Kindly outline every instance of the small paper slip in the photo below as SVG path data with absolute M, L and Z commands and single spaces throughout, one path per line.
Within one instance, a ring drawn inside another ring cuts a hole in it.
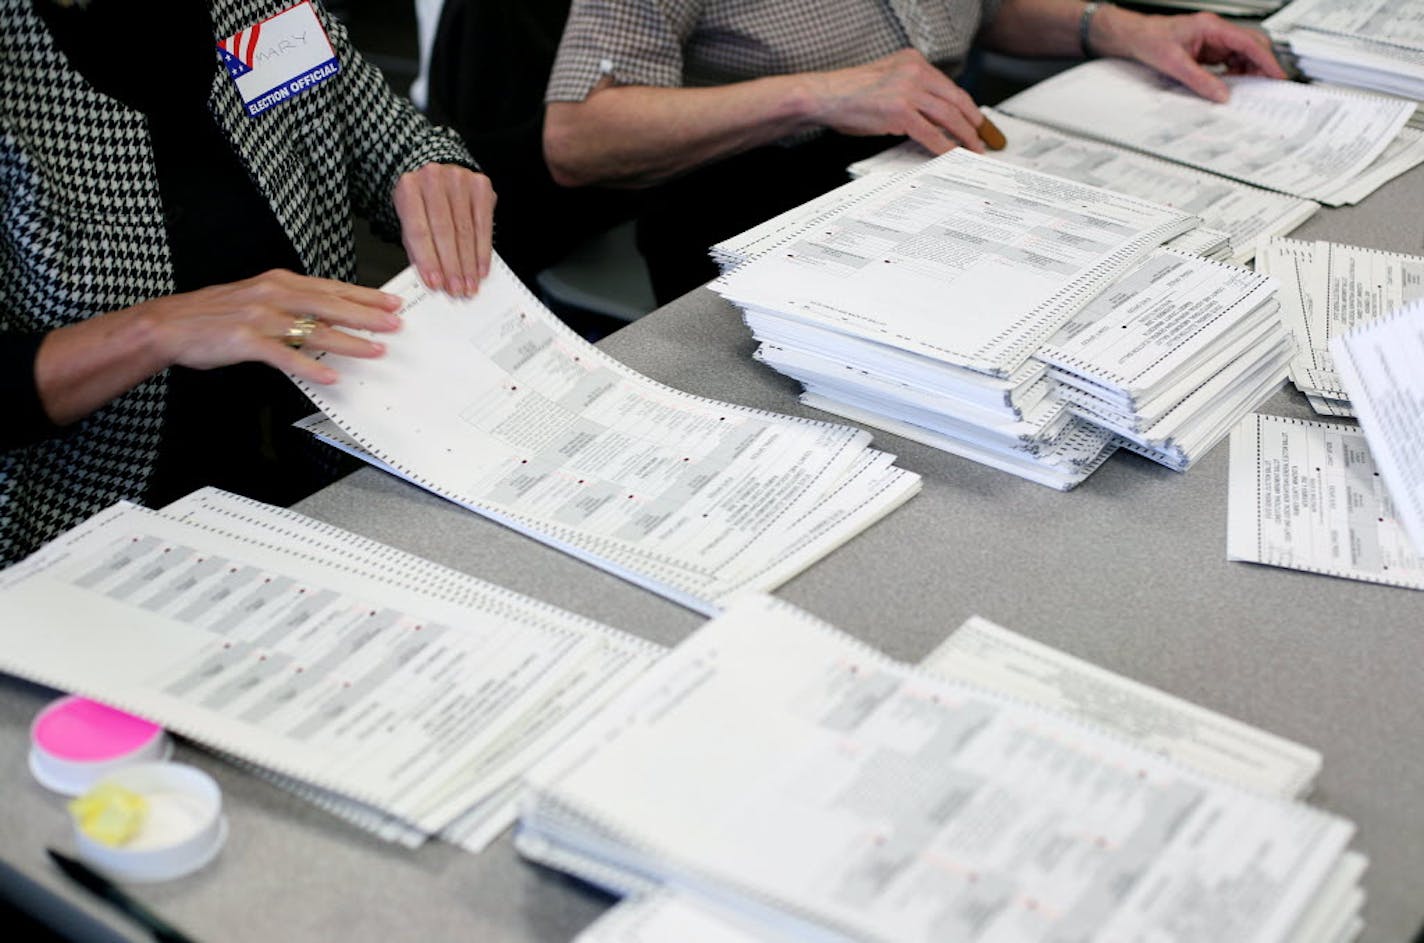
M 1363 325 L 1331 342 L 1331 349 L 1376 463 L 1384 479 L 1395 510 L 1412 541 L 1415 553 L 1424 556 L 1424 301 L 1416 301 L 1386 317 Z
M 1398 135 L 1415 110 L 1412 103 L 1252 76 L 1224 76 L 1232 95 L 1226 104 L 1212 103 L 1143 65 L 1119 59 L 1103 59 L 1085 63 L 1035 85 L 998 105 L 1001 111 L 1087 137 L 1100 139 L 1272 190 L 1335 205 L 1345 202 L 1337 193 L 1357 181 Z
M 52 542 L 0 577 L 0 670 L 99 700 L 156 721 L 210 748 L 261 768 L 308 799 L 389 839 L 410 844 L 455 825 L 481 803 L 512 799 L 508 792 L 523 770 L 660 654 L 657 646 L 290 512 L 215 491 L 202 491 L 159 513 L 119 504 Z M 509 823 L 483 816 L 480 822 L 496 830 Z
M 1102 142 L 1070 134 L 992 109 L 983 109 L 1007 136 L 1007 147 L 990 155 L 995 159 L 1170 206 L 1199 217 L 1204 227 L 1228 234 L 1227 259 L 1241 264 L 1250 261 L 1261 238 L 1289 233 L 1318 210 L 1317 203 L 1271 191 Z M 928 160 L 932 155 L 911 140 L 849 167 L 854 176 L 907 170 Z M 1168 247 L 1188 252 L 1186 241 L 1194 236 L 1195 230 L 1168 242 Z
M 1273 239 L 1263 245 L 1257 260 L 1257 270 L 1274 276 L 1279 283 L 1283 322 L 1295 339 L 1297 352 L 1290 365 L 1290 377 L 1294 385 L 1308 396 L 1316 410 L 1324 415 L 1353 416 L 1353 410 L 1335 364 L 1331 340 L 1424 297 L 1424 257 L 1325 242 Z
M 455 299 L 426 290 L 409 269 L 385 287 L 405 300 L 403 330 L 389 339 L 387 355 L 373 360 L 343 359 L 341 383 L 328 387 L 299 384 L 331 422 L 305 424 L 342 448 L 470 510 L 707 614 L 736 590 L 776 587 L 916 494 L 920 478 L 892 465 L 893 458 L 870 448 L 868 433 L 842 425 L 791 417 L 698 397 L 655 383 L 602 353 L 560 323 L 498 259 L 473 299 Z
M 750 593 L 680 644 L 570 741 L 531 772 L 516 845 L 523 853 L 624 893 L 663 889 L 713 903 L 718 911 L 797 939 L 849 939 L 906 943 L 968 939 L 1034 941 L 1170 939 L 1183 925 L 1197 925 L 1204 893 L 1233 905 L 1212 910 L 1212 938 L 1240 943 L 1299 943 L 1295 932 L 1342 873 L 1353 826 L 1303 804 L 1249 791 L 1179 766 L 1117 736 L 1029 704 L 898 664 L 786 603 Z
M 1038 705 L 1113 732 L 1182 765 L 1256 791 L 1287 798 L 1300 798 L 1309 792 L 1323 762 L 1318 752 L 1117 674 L 1010 631 L 978 616 L 968 620 L 919 664 L 922 669 L 940 677 L 977 686 Z
M 1354 425 L 1252 414 L 1231 432 L 1228 515 L 1228 559 L 1269 565 L 1370 582 L 1417 589 L 1424 588 L 1424 561 L 1414 550 L 1362 432 Z

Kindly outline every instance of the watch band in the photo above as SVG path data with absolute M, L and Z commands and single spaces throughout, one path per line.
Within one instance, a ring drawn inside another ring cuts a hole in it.
M 1091 59 L 1097 57 L 1090 45 L 1089 37 L 1092 21 L 1100 6 L 1098 2 L 1091 0 L 1083 5 L 1078 24 L 1078 34 L 1081 53 L 1085 59 Z

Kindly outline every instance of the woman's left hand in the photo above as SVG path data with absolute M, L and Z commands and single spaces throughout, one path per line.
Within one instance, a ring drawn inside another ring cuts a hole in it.
M 490 270 L 492 247 L 493 215 L 496 197 L 488 176 L 457 165 L 432 163 L 400 176 L 394 190 L 394 205 L 401 224 L 402 241 L 411 263 L 427 286 L 457 296 L 473 295 Z

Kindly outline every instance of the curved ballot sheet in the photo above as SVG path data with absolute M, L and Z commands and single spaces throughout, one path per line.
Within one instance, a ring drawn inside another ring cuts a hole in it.
M 1424 302 L 1416 301 L 1387 316 L 1358 327 L 1330 342 L 1338 367 L 1393 503 L 1417 554 L 1424 556 Z
M 904 502 L 919 489 L 919 476 L 893 466 L 893 456 L 869 448 L 870 434 L 848 426 L 798 418 L 701 398 L 654 382 L 604 354 L 564 326 L 498 261 L 474 298 L 457 299 L 427 290 L 409 269 L 385 287 L 404 299 L 403 326 L 380 359 L 342 361 L 342 382 L 326 388 L 300 384 L 330 421 L 305 424 L 334 444 L 443 497 L 694 609 L 711 614 L 733 592 L 776 587 Z

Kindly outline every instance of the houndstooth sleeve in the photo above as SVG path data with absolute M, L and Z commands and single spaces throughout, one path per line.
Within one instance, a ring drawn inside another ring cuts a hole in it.
M 407 99 L 394 93 L 378 70 L 353 47 L 344 24 L 321 9 L 320 16 L 339 60 L 343 63 L 339 105 L 348 122 L 351 146 L 350 183 L 352 203 L 357 212 L 370 219 L 377 233 L 387 237 L 399 236 L 399 224 L 391 197 L 399 176 L 430 163 L 450 163 L 480 169 L 454 130 L 433 126 Z

